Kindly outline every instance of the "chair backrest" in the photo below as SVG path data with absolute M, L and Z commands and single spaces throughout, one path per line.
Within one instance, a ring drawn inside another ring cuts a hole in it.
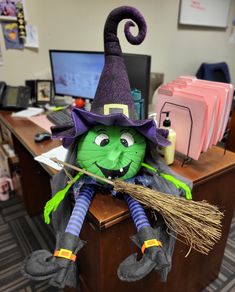
M 196 75 L 197 78 L 200 79 L 212 81 L 228 83 L 231 83 L 230 73 L 229 72 L 228 66 L 225 62 L 221 62 L 219 63 L 210 64 L 208 63 L 202 63 L 197 72 Z

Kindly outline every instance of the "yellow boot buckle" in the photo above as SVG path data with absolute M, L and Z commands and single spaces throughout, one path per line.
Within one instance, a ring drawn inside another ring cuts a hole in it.
M 68 259 L 75 262 L 76 260 L 76 255 L 71 252 L 73 251 L 65 249 L 59 249 L 61 250 L 57 250 L 54 252 L 54 256 L 63 258 Z
M 144 241 L 144 245 L 143 243 L 141 250 L 143 254 L 145 250 L 145 249 L 150 247 L 157 246 L 161 246 L 162 248 L 162 244 L 161 241 L 160 241 L 156 239 L 152 239 Z

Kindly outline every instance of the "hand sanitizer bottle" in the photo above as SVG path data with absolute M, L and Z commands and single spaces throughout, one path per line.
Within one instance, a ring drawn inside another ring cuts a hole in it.
M 164 147 L 161 151 L 162 154 L 167 165 L 169 165 L 173 164 L 174 160 L 175 152 L 176 136 L 176 132 L 171 128 L 171 122 L 169 116 L 170 112 L 161 112 L 167 115 L 164 121 L 163 122 L 163 128 L 167 129 L 169 133 L 168 132 L 167 140 L 171 142 L 171 145 Z

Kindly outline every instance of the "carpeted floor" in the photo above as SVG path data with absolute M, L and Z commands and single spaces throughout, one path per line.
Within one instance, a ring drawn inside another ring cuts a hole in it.
M 0 278 L 0 292 L 27 292 L 34 292 L 49 291 L 47 292 L 61 291 L 56 288 L 49 287 L 46 282 L 39 282 L 31 281 L 22 276 L 19 270 L 21 263 L 27 255 L 28 255 L 34 250 L 43 248 L 53 250 L 54 246 L 54 238 L 50 229 L 47 225 L 43 223 L 43 219 L 39 216 L 31 219 L 27 214 L 22 203 L 18 199 L 14 198 L 4 202 L 0 202 Z
M 39 292 L 43 291 L 52 292 L 57 292 L 61 291 L 60 289 L 51 287 L 47 285 L 47 282 L 39 282 L 31 281 L 23 277 L 19 270 L 21 263 L 26 256 L 34 250 L 43 249 L 53 250 L 55 241 L 50 227 L 45 224 L 41 216 L 35 217 L 33 219 L 28 216 L 21 202 L 17 198 L 13 198 L 5 202 L 0 202 L 0 292 Z M 235 216 L 234 216 L 231 227 L 230 234 L 228 239 L 220 274 L 217 279 L 206 288 L 202 292 L 228 292 L 235 291 Z

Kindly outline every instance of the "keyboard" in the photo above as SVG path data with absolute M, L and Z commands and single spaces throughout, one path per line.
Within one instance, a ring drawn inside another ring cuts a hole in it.
M 55 111 L 50 111 L 47 115 L 47 117 L 54 125 L 59 126 L 71 124 L 73 124 L 72 118 L 71 115 L 71 110 L 70 108 L 66 108 L 61 110 Z

